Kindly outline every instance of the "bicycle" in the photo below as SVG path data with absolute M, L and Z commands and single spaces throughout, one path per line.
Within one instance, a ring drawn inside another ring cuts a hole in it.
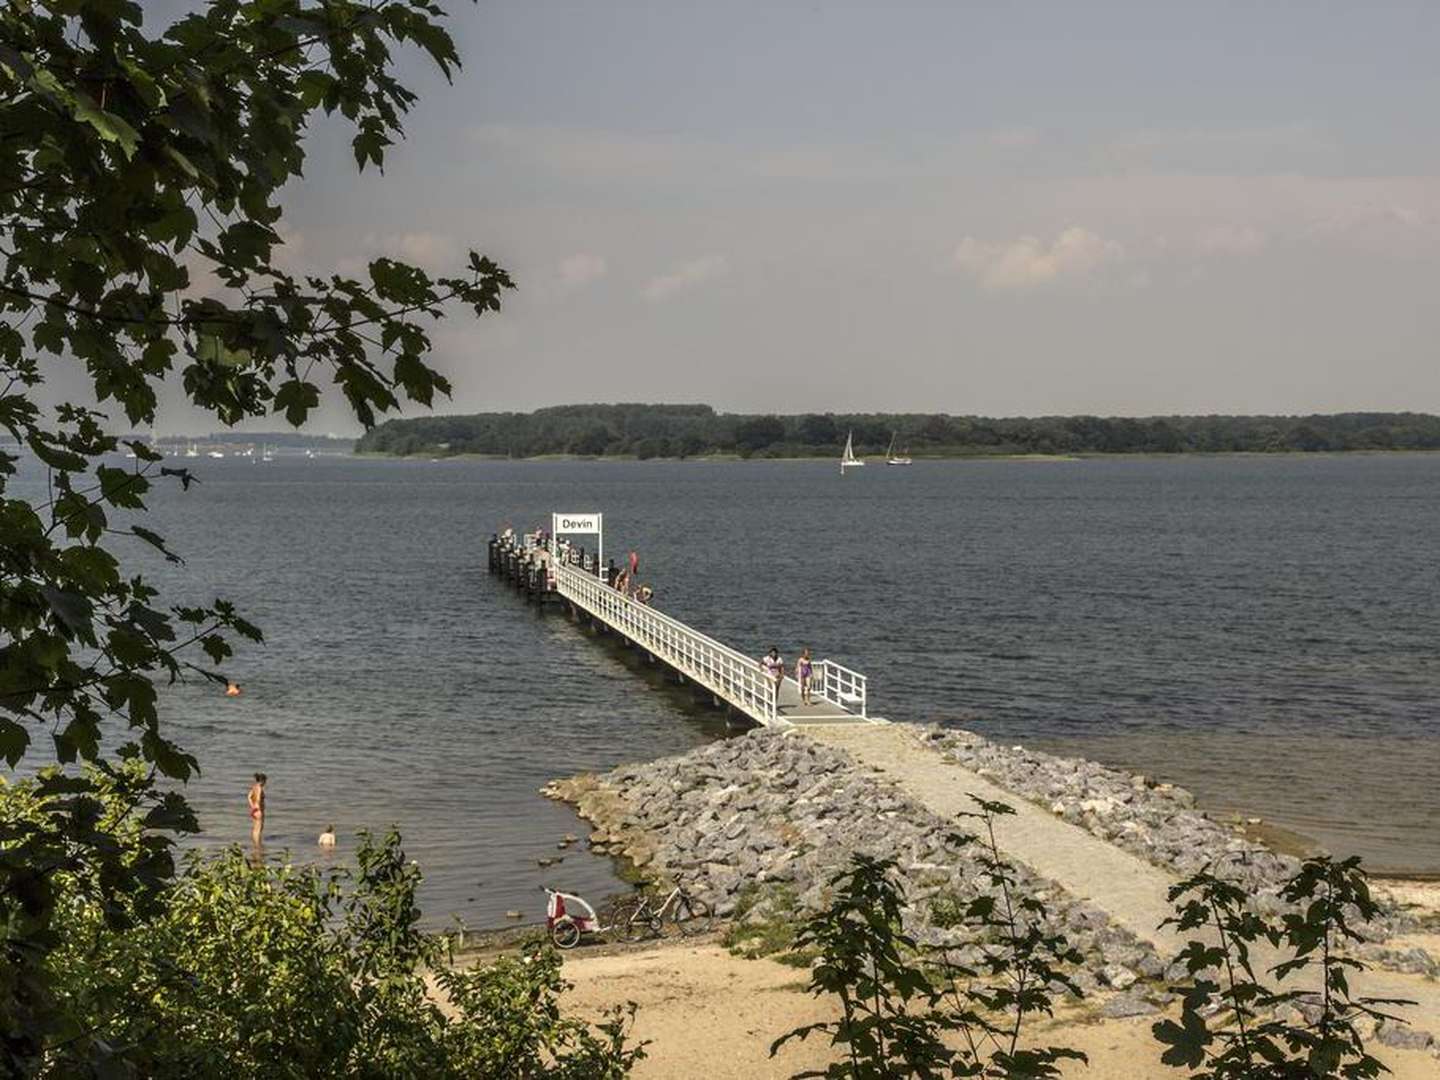
M 713 913 L 710 905 L 678 883 L 658 905 L 651 894 L 640 892 L 632 897 L 618 901 L 611 910 L 607 929 L 617 934 L 627 941 L 636 941 L 648 935 L 660 935 L 667 924 L 673 926 L 684 936 L 692 936 L 704 933 L 710 929 L 713 922 Z

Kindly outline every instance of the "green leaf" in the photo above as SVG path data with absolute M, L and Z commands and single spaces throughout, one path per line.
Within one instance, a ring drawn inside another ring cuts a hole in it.
M 319 389 L 312 384 L 297 380 L 291 380 L 281 385 L 277 391 L 274 400 L 275 411 L 284 411 L 287 421 L 295 427 L 302 426 L 310 412 L 319 405 Z
M 0 717 L 0 755 L 12 769 L 23 757 L 30 743 L 30 735 L 23 726 L 5 717 Z
M 160 552 L 168 562 L 175 564 L 183 564 L 183 559 L 165 546 L 163 538 L 156 533 L 144 527 L 136 525 L 131 527 L 131 531 L 135 536 Z
M 251 350 L 241 348 L 235 349 L 227 345 L 219 333 L 201 333 L 198 338 L 198 345 L 196 355 L 199 360 L 233 368 L 247 367 L 252 363 Z
M 1183 1027 L 1168 1019 L 1152 1024 L 1152 1034 L 1157 1041 L 1169 1047 L 1162 1055 L 1161 1059 L 1164 1064 L 1178 1068 L 1196 1068 L 1205 1061 L 1206 1049 L 1212 1038 L 1203 1020 L 1192 1012 L 1186 1012 L 1182 1017 Z
M 129 509 L 143 509 L 144 505 L 143 497 L 149 487 L 149 481 L 141 474 L 106 466 L 99 466 L 96 471 L 100 483 L 103 498 L 112 505 Z
M 92 616 L 92 605 L 83 595 L 42 584 L 38 590 L 45 599 L 55 617 L 72 633 L 83 633 L 91 626 Z
M 123 154 L 127 159 L 133 156 L 139 144 L 139 134 L 122 118 L 115 114 L 99 109 L 85 95 L 75 95 L 74 114 L 76 119 L 89 125 L 103 140 L 117 144 Z

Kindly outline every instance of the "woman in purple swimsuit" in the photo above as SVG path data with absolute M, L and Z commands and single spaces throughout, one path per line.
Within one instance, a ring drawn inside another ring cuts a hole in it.
M 802 651 L 797 661 L 796 672 L 796 680 L 799 686 L 802 705 L 811 705 L 812 662 L 810 650 L 806 647 Z

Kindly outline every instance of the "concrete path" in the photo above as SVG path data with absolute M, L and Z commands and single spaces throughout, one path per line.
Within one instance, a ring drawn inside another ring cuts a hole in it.
M 1114 922 L 1153 944 L 1164 958 L 1174 957 L 1186 940 L 1160 923 L 1173 913 L 1167 890 L 1179 878 L 1069 823 L 962 766 L 945 761 L 939 752 L 923 744 L 904 725 L 805 727 L 803 735 L 847 751 L 859 762 L 879 769 L 905 793 L 944 819 L 977 809 L 970 795 L 1007 804 L 1018 812 L 997 822 L 997 840 L 1004 853 L 1060 885 L 1075 898 L 1086 899 L 1107 912 Z M 1440 984 L 1421 977 L 1374 970 L 1350 978 L 1356 995 L 1405 998 L 1418 1002 L 1414 1007 L 1394 1010 L 1419 1028 L 1440 1035 Z M 1256 958 L 1268 966 L 1280 960 L 1261 951 Z

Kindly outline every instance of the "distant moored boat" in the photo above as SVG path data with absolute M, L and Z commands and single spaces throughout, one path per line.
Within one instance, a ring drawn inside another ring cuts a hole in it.
M 896 437 L 894 432 L 892 432 L 892 438 L 889 446 L 887 450 L 887 465 L 898 466 L 907 466 L 912 464 L 912 460 L 908 455 L 908 447 L 897 456 L 895 452 L 895 445 Z
M 841 463 L 841 467 L 842 477 L 847 468 L 864 466 L 865 462 L 855 456 L 853 448 L 853 431 L 847 433 L 847 438 Z

